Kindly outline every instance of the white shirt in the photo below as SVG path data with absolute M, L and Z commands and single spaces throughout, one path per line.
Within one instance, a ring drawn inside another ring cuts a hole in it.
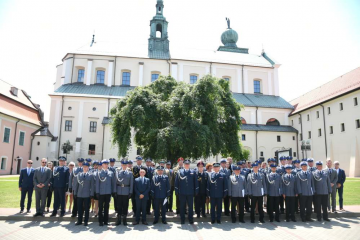
M 338 176 L 339 174 L 339 169 L 340 168 L 336 169 Z

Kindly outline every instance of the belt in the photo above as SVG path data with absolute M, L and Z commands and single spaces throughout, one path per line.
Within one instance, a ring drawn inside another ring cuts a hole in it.
M 118 186 L 123 187 L 130 187 L 130 185 L 118 184 Z

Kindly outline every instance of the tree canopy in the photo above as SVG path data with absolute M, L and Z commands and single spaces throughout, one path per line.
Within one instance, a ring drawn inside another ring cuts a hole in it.
M 170 76 L 161 76 L 155 81 L 149 85 L 136 88 L 128 93 L 125 98 L 119 100 L 111 110 L 112 123 L 111 124 L 113 144 L 118 146 L 118 157 L 126 157 L 131 146 L 131 139 L 133 134 L 135 145 L 140 148 L 144 157 L 149 157 L 153 159 L 167 159 L 173 163 L 180 157 L 197 159 L 219 154 L 230 156 L 236 159 L 241 159 L 242 154 L 239 136 L 241 122 L 240 113 L 241 106 L 235 101 L 229 88 L 229 81 L 222 79 L 217 79 L 211 75 L 207 75 L 194 84 L 188 84 L 177 81 Z

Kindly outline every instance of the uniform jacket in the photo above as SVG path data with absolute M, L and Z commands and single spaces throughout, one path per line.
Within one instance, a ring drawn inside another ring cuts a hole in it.
M 246 194 L 247 196 L 246 189 L 246 181 L 245 176 L 244 176 L 240 174 L 237 176 L 234 174 L 229 177 L 228 184 L 228 195 L 232 197 L 245 197 Z
M 170 184 L 169 179 L 167 175 L 154 175 L 150 183 L 151 194 L 154 198 L 159 199 L 159 198 L 162 199 L 170 196 Z
M 36 186 L 40 183 L 43 183 L 45 186 L 42 188 L 41 189 L 46 190 L 49 188 L 49 182 L 50 184 L 52 174 L 50 168 L 46 167 L 44 167 L 44 172 L 41 172 L 41 166 L 34 171 L 34 176 L 33 180 L 34 188 L 36 189 L 40 189 Z
M 71 188 L 74 188 L 74 179 L 77 175 L 78 173 L 83 172 L 83 168 L 81 167 L 77 167 L 73 169 L 72 174 L 69 175 L 69 189 L 71 185 Z
M 208 179 L 207 190 L 207 196 L 208 196 L 212 198 L 222 198 L 228 195 L 228 180 L 224 173 L 220 172 L 218 173 L 212 172 L 209 177 Z
M 282 189 L 282 182 L 281 175 L 275 172 L 276 173 L 270 173 L 265 176 L 266 180 L 267 192 L 268 195 L 272 197 L 276 197 L 281 195 L 283 190 Z
M 24 189 L 29 188 L 31 189 L 34 188 L 34 183 L 33 181 L 35 169 L 34 168 L 30 168 L 30 173 L 28 176 L 27 169 L 28 168 L 23 168 L 22 170 L 21 168 L 19 179 L 19 189 L 20 187 Z
M 209 176 L 209 174 L 204 171 L 201 173 L 200 174 L 197 170 L 196 175 L 197 173 L 197 178 L 199 189 L 199 194 L 202 195 L 206 195 L 207 184 Z
M 150 180 L 148 178 L 144 177 L 144 182 L 142 182 L 140 177 L 135 179 L 134 186 L 135 195 L 136 199 L 140 199 L 139 198 L 142 193 L 144 196 L 144 198 L 142 199 L 147 200 L 149 198 L 150 186 Z
M 339 171 L 337 183 L 340 183 L 342 186 L 340 187 L 342 187 L 344 183 L 346 179 L 345 171 L 344 170 L 339 168 Z M 336 169 L 335 170 L 336 172 Z
M 185 169 L 180 169 L 175 176 L 175 192 L 178 196 L 178 194 L 183 195 L 192 195 L 194 196 L 198 194 L 199 190 L 199 188 L 196 173 L 195 171 L 190 169 L 186 171 Z
M 57 166 L 53 168 L 52 181 L 52 186 L 55 188 L 63 188 L 67 189 L 68 187 L 69 179 L 70 175 L 69 172 L 69 168 L 65 166 L 61 167 L 59 166 Z
M 111 170 L 102 170 L 97 174 L 98 176 L 96 179 L 96 193 L 101 195 L 105 195 L 114 193 L 115 192 L 115 188 L 116 180 L 115 176 Z
M 337 171 L 333 168 L 328 168 L 323 171 L 329 172 L 328 173 L 328 175 L 330 179 L 330 183 L 332 183 L 335 185 L 332 187 L 336 188 L 336 184 L 338 180 Z
M 75 178 L 74 179 L 74 195 L 80 198 L 88 198 L 94 196 L 94 183 L 95 181 L 92 173 L 88 172 L 86 173 L 82 172 L 76 175 L 78 176 Z
M 155 173 L 155 169 L 152 167 L 144 167 L 146 171 L 145 177 L 151 179 L 153 178 L 151 177 L 153 177 Z
M 266 194 L 267 194 L 267 189 L 266 184 L 265 175 L 259 172 L 256 175 L 253 171 L 252 173 L 248 174 L 247 183 L 247 191 L 248 195 L 253 196 L 262 196 Z
M 115 173 L 116 184 L 113 186 L 115 187 L 114 192 L 116 192 L 117 195 L 128 195 L 133 193 L 133 184 L 134 180 L 132 172 L 125 170 L 125 171 L 121 169 L 120 172 L 118 169 Z
M 179 165 L 173 168 L 173 178 L 171 180 L 170 184 L 173 186 L 175 186 L 175 180 L 177 173 L 180 169 L 183 169 L 183 165 L 181 168 Z
M 331 193 L 332 191 L 330 179 L 328 175 L 328 172 L 323 170 L 319 171 L 320 170 L 317 170 L 313 172 L 314 183 L 315 189 L 315 195 L 327 195 Z
M 297 173 L 297 186 L 298 194 L 302 194 L 304 196 L 312 196 L 314 193 L 315 186 L 314 185 L 314 180 L 311 172 L 309 171 L 303 172 L 305 171 L 301 171 Z
M 231 172 L 228 168 L 222 168 L 221 167 L 220 172 L 224 173 L 224 174 L 228 180 L 229 176 L 230 178 Z
M 284 174 L 282 177 L 282 194 L 283 194 L 287 197 L 295 197 L 297 193 L 298 195 L 297 186 L 297 177 L 293 173 L 289 174 Z

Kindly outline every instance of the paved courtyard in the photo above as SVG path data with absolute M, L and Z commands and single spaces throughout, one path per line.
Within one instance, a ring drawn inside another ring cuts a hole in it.
M 228 222 L 212 225 L 208 223 L 195 223 L 194 225 L 174 223 L 170 223 L 166 225 L 161 224 L 145 226 L 144 225 L 132 226 L 117 226 L 99 227 L 97 223 L 91 223 L 88 227 L 80 226 L 75 226 L 73 222 L 53 222 L 7 221 L 0 221 L 0 239 L 60 239 L 64 240 L 73 239 L 113 239 L 116 237 L 124 237 L 127 239 L 143 239 L 150 240 L 154 239 L 187 240 L 209 240 L 214 239 L 218 240 L 227 239 L 279 239 L 322 239 L 326 240 L 337 239 L 349 239 L 353 240 L 360 239 L 360 218 L 342 218 L 340 219 L 334 219 L 329 223 L 324 223 L 314 222 L 313 224 L 297 222 L 298 223 L 288 223 L 284 222 L 278 223 L 253 224 L 249 223 L 243 224 L 238 223 L 234 224 Z

